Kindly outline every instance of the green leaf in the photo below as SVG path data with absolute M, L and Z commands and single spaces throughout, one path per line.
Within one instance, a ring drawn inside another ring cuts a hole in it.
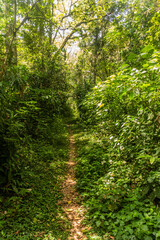
M 143 53 L 147 53 L 152 50 L 154 50 L 154 47 L 152 45 L 148 45 L 144 47 L 141 51 Z
M 149 66 L 149 64 L 145 64 L 144 63 L 143 68 L 148 68 Z
M 152 237 L 148 236 L 147 237 L 146 235 L 145 240 L 153 240 Z
M 158 188 L 156 188 L 155 191 L 156 197 L 160 199 L 160 189 Z
M 137 159 L 148 158 L 152 157 L 151 156 L 147 154 L 142 154 L 138 156 Z
M 146 53 L 141 53 L 140 56 L 144 59 L 148 57 L 148 53 L 144 52 Z
M 146 225 L 142 225 L 141 227 L 143 231 L 146 231 L 144 232 L 148 231 L 148 226 Z
M 153 164 L 156 160 L 156 158 L 155 157 L 151 157 L 150 159 L 150 163 Z
M 130 53 L 127 60 L 130 61 L 135 60 L 137 57 L 137 55 L 133 53 Z
M 128 68 L 129 66 L 129 65 L 125 63 L 121 65 L 120 69 L 122 70 Z
M 98 228 L 101 224 L 101 221 L 96 221 L 96 225 Z
M 160 232 L 159 230 L 156 234 L 156 237 L 160 237 Z

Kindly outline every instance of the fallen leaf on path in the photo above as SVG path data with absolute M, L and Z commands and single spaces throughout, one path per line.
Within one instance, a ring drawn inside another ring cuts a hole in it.
M 112 239 L 116 239 L 112 236 L 108 236 Z

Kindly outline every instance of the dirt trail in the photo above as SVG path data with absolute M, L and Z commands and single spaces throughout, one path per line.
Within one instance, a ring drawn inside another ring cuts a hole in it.
M 67 176 L 63 184 L 62 188 L 62 192 L 64 196 L 62 201 L 60 203 L 68 219 L 71 223 L 72 227 L 70 231 L 70 233 L 69 240 L 76 240 L 87 239 L 84 235 L 83 233 L 84 227 L 81 222 L 84 218 L 84 208 L 78 202 L 80 201 L 80 197 L 76 191 L 76 189 L 75 184 L 76 186 L 75 172 L 74 168 L 76 164 L 75 159 L 75 149 L 73 135 L 71 130 L 69 130 L 70 134 L 70 151 L 69 160 L 67 164 L 68 169 L 67 174 Z

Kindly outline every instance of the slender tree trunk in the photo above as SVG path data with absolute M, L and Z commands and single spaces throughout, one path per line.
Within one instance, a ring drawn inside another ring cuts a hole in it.
M 6 0 L 5 3 L 5 31 L 6 35 L 5 40 L 6 56 L 9 55 L 9 47 L 10 49 L 9 45 L 10 46 L 9 40 L 10 32 L 10 23 L 9 25 L 8 20 L 9 10 L 8 1 Z M 3 63 L 6 65 L 7 63 L 8 62 Z
M 45 71 L 44 56 L 44 48 L 43 43 L 44 45 L 43 41 L 44 37 L 44 24 L 43 20 L 40 21 L 39 30 L 39 47 L 42 55 L 41 56 L 41 71 L 43 76 L 44 71 Z M 40 87 L 41 88 L 43 87 L 43 83 L 41 78 Z
M 54 24 L 50 23 L 49 30 L 49 44 L 52 45 L 52 35 L 53 29 L 53 25 Z M 53 17 L 53 10 L 54 6 L 52 5 L 54 5 L 52 1 L 50 0 L 49 2 L 49 6 L 50 16 Z
M 49 46 L 52 46 L 53 44 L 52 40 L 53 36 L 53 26 L 52 22 L 50 22 L 49 27 Z M 52 0 L 50 0 L 49 3 L 49 11 L 50 17 L 53 17 L 54 9 L 54 5 Z M 49 48 L 48 53 L 48 58 L 52 57 L 51 56 L 51 48 Z
M 14 42 L 13 50 L 14 54 L 14 64 L 17 65 L 17 41 L 16 36 L 17 38 L 16 30 L 17 16 L 17 0 L 14 0 L 14 13 L 13 28 Z
M 44 48 L 43 44 L 44 30 L 44 25 L 42 21 L 40 24 L 40 46 L 42 53 L 42 57 L 41 61 L 42 65 L 41 64 L 42 72 L 43 72 L 45 68 L 44 63 Z

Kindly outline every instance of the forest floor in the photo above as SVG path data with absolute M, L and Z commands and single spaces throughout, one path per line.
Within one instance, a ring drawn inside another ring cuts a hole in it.
M 83 204 L 83 200 L 77 190 L 77 183 L 78 179 L 76 177 L 77 160 L 75 142 L 76 133 L 73 134 L 71 129 L 74 128 L 74 132 L 78 131 L 79 133 L 80 130 L 72 126 L 68 126 L 68 130 L 63 123 L 59 130 L 56 126 L 53 130 L 53 136 L 54 144 L 47 142 L 46 139 L 41 139 L 31 142 L 24 150 L 27 155 L 26 167 L 24 168 L 21 189 L 20 187 L 15 194 L 4 197 L 0 195 L 0 240 L 65 240 L 83 240 L 92 239 L 101 240 L 102 238 L 97 235 L 86 220 L 87 211 Z
M 87 239 L 85 235 L 84 236 L 84 232 L 86 229 L 85 225 L 81 222 L 84 220 L 85 209 L 81 203 L 81 198 L 79 194 L 77 193 L 76 188 L 76 183 L 75 170 L 76 162 L 75 160 L 76 156 L 75 149 L 75 145 L 72 131 L 70 130 L 69 129 L 70 135 L 70 147 L 69 160 L 67 164 L 67 168 L 68 168 L 66 177 L 63 183 L 62 188 L 63 198 L 59 203 L 62 207 L 63 210 L 66 215 L 67 218 L 70 222 L 72 227 L 70 231 L 70 233 L 69 240 L 76 240 Z

